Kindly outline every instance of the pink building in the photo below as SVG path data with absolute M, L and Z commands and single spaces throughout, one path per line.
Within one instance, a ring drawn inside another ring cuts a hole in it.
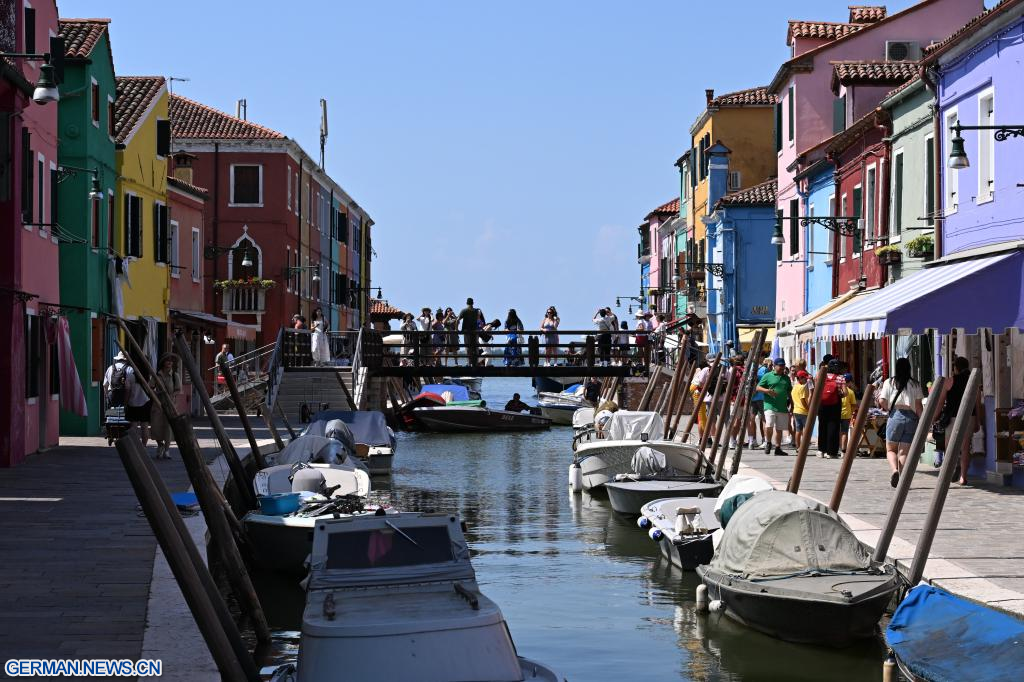
M 0 248 L 0 325 L 6 329 L 10 342 L 0 375 L 0 466 L 13 466 L 35 451 L 57 443 L 59 424 L 59 383 L 56 344 L 52 342 L 50 320 L 59 313 L 58 240 L 60 233 L 54 224 L 57 165 L 57 103 L 37 104 L 31 100 L 32 88 L 39 78 L 42 62 L 23 58 L 4 60 L 0 82 L 0 120 L 10 153 L 10 173 L 3 176 L 4 187 L 0 189 L 0 221 L 4 226 L 4 242 Z M 13 26 L 2 32 L 3 38 L 13 38 L 13 44 L 0 44 L 1 51 L 37 54 L 49 52 L 49 40 L 59 32 L 56 3 L 51 0 L 15 0 L 13 9 L 3 20 L 13 19 Z
M 805 199 L 794 179 L 804 166 L 818 159 L 808 154 L 813 150 L 821 151 L 820 144 L 875 106 L 884 94 L 884 88 L 858 90 L 857 99 L 833 95 L 832 82 L 836 62 L 886 62 L 919 60 L 924 47 L 944 38 L 984 9 L 982 0 L 923 0 L 905 10 L 889 16 L 884 7 L 852 6 L 848 22 L 790 21 L 787 38 L 794 57 L 783 63 L 768 89 L 781 98 L 776 113 L 776 145 L 778 157 L 778 184 L 777 207 L 787 217 L 793 214 L 806 215 Z M 779 323 L 789 323 L 805 313 L 805 244 L 801 243 L 797 252 L 778 265 L 776 314 Z M 788 245 L 783 253 L 791 254 Z
M 678 196 L 655 209 L 645 217 L 648 232 L 648 242 L 650 250 L 648 288 L 645 292 L 649 309 L 653 312 L 665 313 L 668 319 L 674 318 L 675 300 L 673 278 L 675 271 L 675 230 L 679 224 L 680 202 Z

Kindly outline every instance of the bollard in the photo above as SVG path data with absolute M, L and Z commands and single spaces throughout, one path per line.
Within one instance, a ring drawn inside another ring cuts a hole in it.
M 702 583 L 696 587 L 696 611 L 700 613 L 706 613 L 709 607 L 707 586 Z

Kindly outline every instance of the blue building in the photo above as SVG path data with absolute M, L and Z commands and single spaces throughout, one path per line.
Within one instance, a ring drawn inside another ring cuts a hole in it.
M 776 207 L 776 179 L 772 179 L 737 192 L 726 194 L 729 150 L 719 143 L 709 148 L 709 205 L 713 206 L 712 213 L 703 218 L 707 231 L 709 257 L 708 262 L 708 342 L 712 352 L 724 350 L 729 341 L 739 350 L 757 328 L 775 328 L 776 247 L 770 244 Z

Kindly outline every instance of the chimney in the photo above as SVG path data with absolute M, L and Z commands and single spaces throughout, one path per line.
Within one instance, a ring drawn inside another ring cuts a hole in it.
M 705 92 L 707 105 L 710 106 L 714 97 L 714 89 L 706 89 Z
M 708 198 L 707 203 L 708 207 L 713 207 L 728 191 L 729 159 L 731 151 L 717 139 L 716 143 L 709 148 L 706 153 L 709 157 L 708 166 Z
M 172 157 L 174 163 L 173 176 L 179 180 L 194 185 L 193 178 L 193 161 L 196 157 L 190 153 L 181 152 Z
M 244 98 L 236 101 L 236 112 L 235 117 L 243 120 L 247 120 L 247 102 Z

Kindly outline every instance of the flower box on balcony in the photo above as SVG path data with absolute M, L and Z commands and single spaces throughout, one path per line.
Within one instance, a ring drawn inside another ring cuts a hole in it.
M 241 279 L 219 280 L 214 282 L 213 286 L 215 290 L 238 289 L 242 288 L 267 289 L 274 287 L 276 282 L 270 279 L 246 278 L 248 279 Z
M 907 242 L 906 247 L 910 256 L 915 257 L 930 259 L 934 256 L 934 239 L 933 235 L 927 234 L 914 238 Z
M 891 245 L 877 249 L 876 254 L 880 264 L 885 265 L 896 265 L 900 263 L 902 259 L 902 251 L 898 245 Z

